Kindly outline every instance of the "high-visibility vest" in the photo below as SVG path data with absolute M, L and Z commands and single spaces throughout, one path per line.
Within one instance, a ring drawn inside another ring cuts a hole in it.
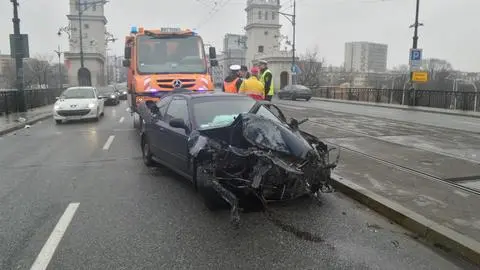
M 237 93 L 237 89 L 236 84 L 239 79 L 240 78 L 236 78 L 236 79 L 230 82 L 228 82 L 224 81 L 224 88 L 226 93 Z
M 269 90 L 267 94 L 269 96 L 273 96 L 274 94 L 274 81 L 273 76 L 270 70 L 268 69 L 266 69 L 262 74 L 260 80 L 265 86 L 265 75 L 268 73 L 272 75 L 271 78 L 271 82 Z
M 244 94 L 251 96 L 256 99 L 257 99 L 258 96 L 263 97 L 260 99 L 264 99 L 265 93 L 264 89 L 264 85 L 254 76 L 252 76 L 248 79 L 243 81 L 238 92 Z

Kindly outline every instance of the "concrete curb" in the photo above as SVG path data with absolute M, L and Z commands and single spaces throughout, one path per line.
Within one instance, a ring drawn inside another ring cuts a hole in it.
M 336 189 L 350 197 L 358 201 L 400 225 L 409 230 L 416 233 L 417 235 L 435 246 L 456 254 L 480 266 L 480 242 L 470 238 L 442 225 L 430 220 L 423 216 L 401 205 L 375 193 L 339 176 L 332 174 Z
M 476 118 L 480 118 L 480 113 L 476 114 L 470 113 L 465 113 L 454 111 L 450 111 L 432 110 L 424 109 L 420 107 L 404 106 L 400 105 L 398 106 L 393 106 L 386 104 L 377 103 L 361 102 L 354 102 L 346 100 L 331 99 L 315 97 L 312 97 L 312 100 L 330 102 L 342 103 L 347 104 L 364 106 L 377 107 L 381 107 L 386 108 L 403 110 L 410 111 L 416 111 L 437 114 L 444 114 L 449 115 L 469 117 Z
M 27 125 L 32 125 L 39 121 L 52 117 L 54 115 L 51 113 L 47 113 L 47 114 L 40 116 L 35 117 L 26 121 L 27 122 L 17 124 L 17 125 L 8 128 L 2 129 L 0 129 L 0 136 L 2 136 L 12 132 L 23 128 Z

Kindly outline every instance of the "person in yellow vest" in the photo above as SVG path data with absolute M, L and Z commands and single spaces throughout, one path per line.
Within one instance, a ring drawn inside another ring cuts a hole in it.
M 266 100 L 271 101 L 272 98 L 274 94 L 274 88 L 273 77 L 272 73 L 268 68 L 268 62 L 264 60 L 260 60 L 262 61 L 259 61 L 260 72 L 260 80 L 263 84 L 264 85 L 265 97 Z
M 258 79 L 259 71 L 260 71 L 258 67 L 253 67 L 250 72 L 250 77 L 242 82 L 239 91 L 240 94 L 245 94 L 251 97 L 256 100 L 265 100 L 264 86 Z
M 238 91 L 242 82 L 242 81 L 240 77 L 240 69 L 241 69 L 240 65 L 231 65 L 230 68 L 230 74 L 225 78 L 223 86 L 223 92 L 230 93 L 238 93 Z

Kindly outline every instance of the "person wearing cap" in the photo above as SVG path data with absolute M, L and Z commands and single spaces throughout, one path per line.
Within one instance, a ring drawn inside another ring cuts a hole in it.
M 231 65 L 230 68 L 230 74 L 225 78 L 223 86 L 223 92 L 230 93 L 237 93 L 239 89 L 242 82 L 240 78 L 240 69 L 241 69 L 240 65 Z
M 241 94 L 245 94 L 257 100 L 264 100 L 265 98 L 264 85 L 258 80 L 258 76 L 260 71 L 258 67 L 253 67 L 250 72 L 250 77 L 247 79 L 243 80 L 243 81 L 240 87 L 239 92 Z
M 260 81 L 263 83 L 265 92 L 265 99 L 269 101 L 271 101 L 272 98 L 274 94 L 274 90 L 273 77 L 272 73 L 268 68 L 268 62 L 264 60 L 260 60 L 262 61 L 259 61 L 260 72 Z

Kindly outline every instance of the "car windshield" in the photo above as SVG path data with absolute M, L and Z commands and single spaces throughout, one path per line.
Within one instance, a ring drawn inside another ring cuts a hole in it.
M 89 88 L 71 88 L 64 91 L 61 96 L 62 99 L 91 99 L 95 98 L 95 94 L 93 89 Z
M 99 92 L 100 93 L 105 94 L 109 94 L 114 92 L 115 91 L 114 87 L 108 86 L 106 87 L 101 87 L 97 88 Z
M 157 74 L 168 73 L 205 73 L 207 69 L 203 44 L 201 39 L 195 36 L 181 37 L 167 37 L 163 38 L 146 36 L 139 36 L 137 42 L 137 48 L 138 70 L 141 73 L 153 73 Z
M 256 101 L 250 98 L 221 98 L 215 99 L 203 98 L 199 98 L 198 101 L 196 99 L 193 105 L 193 113 L 195 117 L 195 123 L 200 129 L 226 126 L 231 124 L 239 114 L 249 112 L 256 102 Z

